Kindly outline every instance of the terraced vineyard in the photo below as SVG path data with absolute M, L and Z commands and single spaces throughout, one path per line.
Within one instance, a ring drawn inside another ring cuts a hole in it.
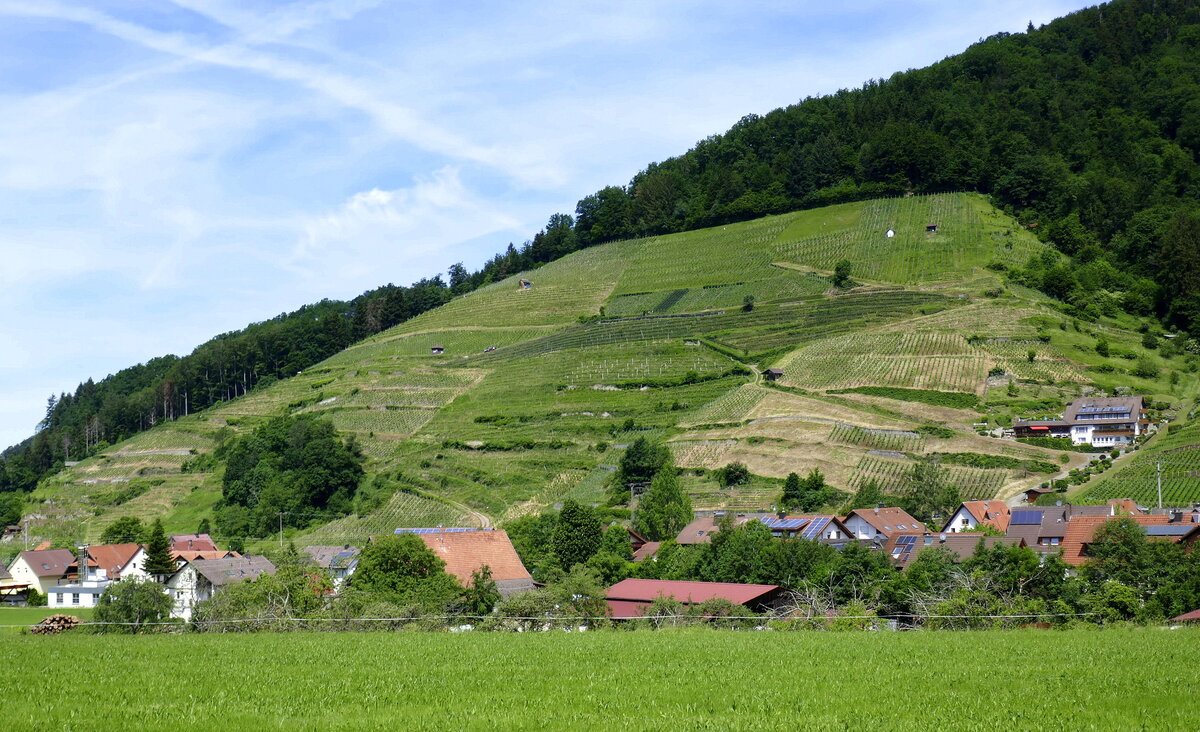
M 915 463 L 911 461 L 878 457 L 864 457 L 858 465 L 851 481 L 852 487 L 856 490 L 869 481 L 875 481 L 885 493 L 902 493 L 906 487 L 907 477 Z M 1007 471 L 954 466 L 943 466 L 947 482 L 958 487 L 963 500 L 989 499 L 994 498 L 1005 481 Z
M 1180 430 L 1157 437 L 1149 446 L 1137 452 L 1130 463 L 1106 474 L 1087 490 L 1086 498 L 1105 501 L 1110 498 L 1132 498 L 1143 505 L 1152 506 L 1157 504 L 1157 477 L 1156 461 L 1161 461 L 1163 503 L 1169 506 L 1184 506 L 1200 502 L 1200 423 L 1193 423 Z
M 872 429 L 837 423 L 828 437 L 831 441 L 863 446 L 873 449 L 898 452 L 918 453 L 924 450 L 924 438 L 918 433 L 905 431 Z
M 368 478 L 384 473 L 421 494 L 395 493 L 376 510 L 296 533 L 306 541 L 350 542 L 400 526 L 476 521 L 474 510 L 498 520 L 554 505 L 569 497 L 599 503 L 624 446 L 641 436 L 668 443 L 681 467 L 713 469 L 739 459 L 757 475 L 753 486 L 721 490 L 709 474 L 686 473 L 686 488 L 699 506 L 766 510 L 778 497 L 780 478 L 819 468 L 837 489 L 853 490 L 871 476 L 894 488 L 911 461 L 886 454 L 920 454 L 926 450 L 1003 452 L 1007 446 L 974 436 L 969 413 L 922 403 L 832 397 L 820 391 L 857 385 L 979 393 L 990 368 L 999 365 L 1020 378 L 1071 384 L 1061 394 L 1086 381 L 1081 353 L 1094 353 L 1092 337 L 1037 295 L 1011 287 L 999 297 L 983 296 L 1004 284 L 989 262 L 1020 264 L 1046 247 L 974 194 L 941 194 L 834 206 L 699 231 L 598 245 L 477 290 L 362 342 L 288 379 L 137 436 L 46 481 L 33 496 L 49 539 L 84 541 L 117 515 L 163 516 L 171 532 L 193 531 L 201 518 L 213 518 L 222 472 L 182 473 L 184 464 L 275 415 L 314 413 L 354 436 L 367 457 Z M 1007 471 L 953 467 L 946 472 L 967 496 L 990 497 L 1026 478 Z M 846 256 L 860 285 L 846 291 L 831 289 L 828 271 Z M 758 373 L 773 366 L 785 370 L 779 388 L 767 388 Z M 922 439 L 916 430 L 933 423 L 952 437 Z M 1135 349 L 1141 334 L 1129 333 L 1121 347 Z

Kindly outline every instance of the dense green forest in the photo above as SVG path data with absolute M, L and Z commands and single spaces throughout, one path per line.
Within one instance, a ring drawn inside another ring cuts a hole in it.
M 1082 319 L 1123 310 L 1157 317 L 1195 334 L 1200 327 L 1200 39 L 1200 6 L 1185 0 L 1122 0 L 1076 13 L 1024 34 L 998 34 L 936 64 L 741 120 L 726 133 L 707 138 L 679 157 L 649 165 L 625 186 L 609 186 L 580 200 L 573 216 L 556 213 L 541 232 L 520 247 L 511 245 L 474 273 L 455 263 L 446 275 L 404 286 L 386 285 L 347 302 L 326 301 L 214 338 L 185 357 L 164 356 L 52 398 L 34 437 L 6 451 L 0 466 L 0 491 L 28 490 L 65 460 L 77 459 L 150 426 L 240 395 L 306 368 L 355 342 L 492 281 L 605 241 L 687 230 L 844 201 L 917 192 L 964 190 L 983 191 L 1027 227 L 1074 259 L 1069 264 L 1048 256 L 1008 273 L 1016 282 L 1051 293 Z

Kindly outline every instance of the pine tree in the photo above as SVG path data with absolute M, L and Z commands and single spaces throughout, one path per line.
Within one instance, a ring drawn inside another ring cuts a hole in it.
M 174 573 L 176 568 L 171 556 L 170 541 L 164 529 L 160 519 L 156 519 L 149 532 L 146 545 L 146 554 L 145 571 L 152 576 L 168 575 Z

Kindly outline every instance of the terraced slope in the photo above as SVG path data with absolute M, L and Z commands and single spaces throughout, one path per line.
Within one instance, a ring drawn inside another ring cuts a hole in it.
M 820 468 L 835 486 L 852 491 L 866 480 L 893 481 L 919 456 L 932 452 L 982 452 L 1029 460 L 1058 461 L 1057 452 L 980 436 L 971 427 L 985 417 L 978 411 L 878 396 L 830 393 L 840 387 L 877 386 L 957 392 L 993 404 L 987 373 L 996 368 L 1026 381 L 1022 398 L 1076 395 L 1084 383 L 1132 384 L 1152 394 L 1195 388 L 1192 375 L 1172 387 L 1165 380 L 1174 363 L 1166 359 L 1160 380 L 1136 380 L 1095 354 L 1090 335 L 1039 295 L 1005 288 L 992 263 L 1019 264 L 1045 247 L 974 194 L 945 194 L 842 205 L 683 234 L 605 244 L 488 286 L 353 346 L 295 377 L 138 436 L 49 479 L 38 491 L 40 532 L 55 537 L 92 538 L 117 515 L 162 516 L 171 530 L 191 531 L 219 498 L 220 472 L 186 472 L 224 439 L 279 414 L 320 413 L 357 438 L 369 458 L 368 471 L 396 494 L 299 538 L 327 543 L 357 541 L 397 526 L 498 521 L 565 500 L 600 501 L 623 446 L 643 434 L 669 441 L 698 507 L 769 509 L 786 474 Z M 949 474 L 970 497 L 1007 494 L 1046 478 L 1020 470 L 952 468 Z M 758 477 L 751 486 L 722 490 L 704 470 L 743 460 Z M 1141 337 L 1118 322 L 1088 325 L 1130 353 Z M 828 276 L 842 257 L 850 259 L 855 287 L 836 291 Z M 775 385 L 761 375 L 770 366 L 785 372 Z

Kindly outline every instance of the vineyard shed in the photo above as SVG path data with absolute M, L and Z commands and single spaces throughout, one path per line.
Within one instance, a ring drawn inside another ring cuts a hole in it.
M 440 345 L 431 346 L 431 353 L 434 355 L 442 355 L 445 351 L 445 347 Z
M 938 228 L 938 224 L 930 224 L 926 226 L 926 232 L 933 233 L 937 232 Z
M 771 368 L 763 371 L 765 378 L 769 381 L 776 381 L 784 375 L 784 370 L 777 368 Z

